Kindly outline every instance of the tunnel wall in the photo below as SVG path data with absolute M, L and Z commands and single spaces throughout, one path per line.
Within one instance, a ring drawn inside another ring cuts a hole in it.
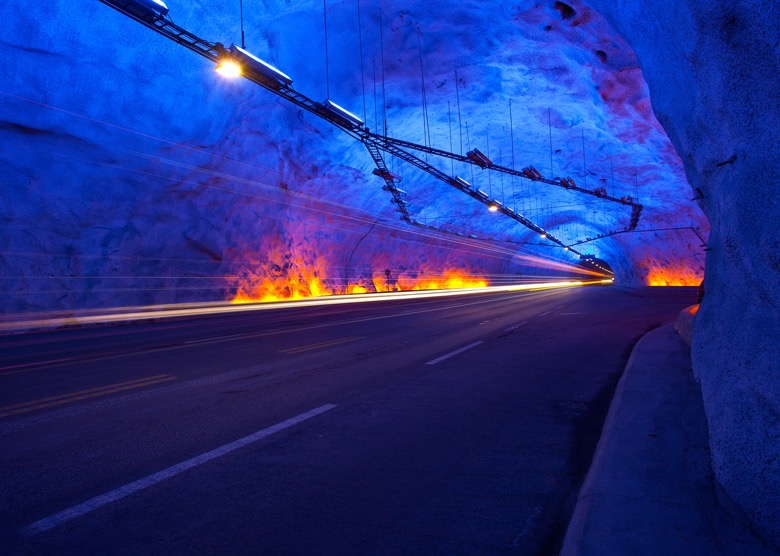
M 708 421 L 714 473 L 725 501 L 776 545 L 780 544 L 780 316 L 780 254 L 778 187 L 780 180 L 778 148 L 780 134 L 780 5 L 775 1 L 736 1 L 684 0 L 649 2 L 595 0 L 591 3 L 619 28 L 635 50 L 649 85 L 654 110 L 684 162 L 688 180 L 711 224 L 706 263 L 706 296 L 694 324 L 693 353 L 694 372 L 701 383 Z
M 540 245 L 535 233 L 509 219 L 487 214 L 483 205 L 390 159 L 391 168 L 403 174 L 415 217 L 463 232 L 515 243 L 481 241 L 476 247 L 423 234 L 400 221 L 364 147 L 327 124 L 245 81 L 225 82 L 206 61 L 94 0 L 52 0 L 46 3 L 9 3 L 0 24 L 0 173 L 4 179 L 0 194 L 0 307 L 5 313 L 62 309 L 230 299 L 249 280 L 277 279 L 292 268 L 330 280 L 345 280 L 347 263 L 362 273 L 358 285 L 369 285 L 372 271 L 388 268 L 437 274 L 453 268 L 467 274 L 539 274 L 537 269 L 518 268 L 513 255 L 534 255 L 572 262 L 577 259 L 550 244 Z M 449 148 L 450 104 L 454 131 L 457 90 L 463 114 L 465 149 L 491 146 L 493 159 L 511 165 L 509 138 L 515 141 L 518 168 L 530 163 L 553 175 L 568 175 L 587 187 L 607 186 L 615 196 L 638 195 L 644 207 L 641 226 L 663 228 L 707 222 L 686 191 L 680 160 L 650 108 L 647 89 L 633 53 L 615 29 L 591 9 L 580 7 L 573 17 L 558 11 L 553 2 L 425 2 L 396 0 L 381 2 L 385 35 L 386 61 L 387 118 L 393 136 L 423 143 L 420 48 L 424 59 L 432 145 Z M 327 95 L 362 115 L 360 62 L 354 0 L 329 3 L 331 91 L 326 93 L 321 2 L 270 0 L 246 9 L 247 48 L 293 76 L 295 89 L 320 101 Z M 628 207 L 615 204 L 590 205 L 593 200 L 554 188 L 537 188 L 526 180 L 493 179 L 492 183 L 507 205 L 570 241 L 596 236 L 628 224 Z M 646 283 L 648 265 L 681 265 L 699 272 L 704 260 L 695 235 L 671 231 L 659 236 L 647 233 L 617 235 L 584 244 L 581 251 L 609 260 L 622 286 Z M 207 39 L 229 42 L 240 37 L 237 3 L 232 0 L 170 0 L 169 7 L 176 23 Z M 378 57 L 379 10 L 368 2 L 362 15 L 369 127 L 379 129 L 370 76 Z M 478 172 L 472 185 L 491 189 L 490 172 Z M 507 133 L 509 99 L 513 100 L 515 135 Z

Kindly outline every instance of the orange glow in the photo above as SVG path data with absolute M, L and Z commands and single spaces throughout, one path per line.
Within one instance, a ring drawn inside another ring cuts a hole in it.
M 270 303 L 258 303 L 198 302 L 98 309 L 86 309 L 74 315 L 73 311 L 6 314 L 0 315 L 0 331 L 19 330 L 27 330 L 35 328 L 54 328 L 87 324 L 129 322 L 141 320 L 189 317 L 203 315 L 227 314 L 239 312 L 311 307 L 331 305 L 360 304 L 375 302 L 402 301 L 413 299 L 429 299 L 522 291 L 538 291 L 585 286 L 602 283 L 610 283 L 612 280 L 592 280 L 590 281 L 575 281 L 539 282 L 508 285 L 489 286 L 485 288 L 472 288 L 430 291 L 413 291 L 348 295 L 338 295 Z M 5 375 L 28 371 L 5 371 Z
M 238 77 L 242 75 L 242 71 L 241 66 L 234 61 L 230 59 L 223 59 L 218 65 L 215 70 L 219 73 L 224 77 L 230 78 L 234 78 Z
M 298 300 L 344 293 L 343 283 L 335 279 L 330 286 L 325 278 L 327 266 L 321 259 L 312 264 L 288 261 L 284 264 L 261 264 L 258 260 L 258 271 L 242 279 L 237 277 L 240 283 L 235 296 L 229 303 L 236 304 Z M 347 294 L 362 294 L 375 292 L 485 288 L 490 284 L 487 279 L 470 275 L 458 269 L 448 269 L 442 273 L 433 275 L 425 272 L 392 272 L 388 278 L 384 270 L 376 270 L 372 277 L 372 284 L 349 283 L 346 289 Z
M 486 279 L 477 277 L 469 276 L 461 272 L 454 270 L 449 270 L 444 275 L 434 278 L 411 279 L 400 275 L 398 281 L 399 289 L 406 291 L 411 290 L 461 289 L 462 288 L 482 288 L 486 287 L 490 284 Z
M 285 257 L 272 257 L 264 264 L 257 260 L 257 272 L 240 280 L 236 295 L 230 302 L 235 304 L 242 303 L 267 302 L 290 300 L 298 300 L 306 298 L 328 296 L 334 294 L 324 282 L 322 276 L 326 267 L 324 261 L 318 260 L 312 265 L 302 263 L 295 260 L 285 260 Z M 281 260 L 281 264 L 273 262 L 277 259 Z
M 648 286 L 696 286 L 702 281 L 703 275 L 693 268 L 687 267 L 654 267 L 649 270 L 647 280 Z

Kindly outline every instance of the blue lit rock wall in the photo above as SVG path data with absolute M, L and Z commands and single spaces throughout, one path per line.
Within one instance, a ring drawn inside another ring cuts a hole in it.
M 651 91 L 654 109 L 670 136 L 685 165 L 686 175 L 712 225 L 707 258 L 706 297 L 694 322 L 693 355 L 695 373 L 701 382 L 710 430 L 713 465 L 718 482 L 740 510 L 774 543 L 780 546 L 780 301 L 780 240 L 778 190 L 780 182 L 780 52 L 780 5 L 773 1 L 675 1 L 647 3 L 632 3 L 597 0 L 597 4 L 620 28 L 636 50 Z
M 227 299 L 249 282 L 315 273 L 336 292 L 348 274 L 356 284 L 371 287 L 378 271 L 438 274 L 454 268 L 473 274 L 544 274 L 514 255 L 575 260 L 507 218 L 486 214 L 484 206 L 394 160 L 390 168 L 403 175 L 415 219 L 462 234 L 502 240 L 471 243 L 410 229 L 399 220 L 364 148 L 332 127 L 247 82 L 222 82 L 209 62 L 163 38 L 95 0 L 56 0 L 46 3 L 10 3 L 0 21 L 0 172 L 4 178 L 0 201 L 0 262 L 5 312 Z M 379 129 L 386 119 L 390 135 L 457 151 L 478 147 L 505 166 L 533 164 L 547 176 L 568 175 L 589 188 L 603 186 L 616 196 L 635 195 L 646 207 L 640 227 L 663 231 L 620 235 L 586 244 L 580 249 L 610 261 L 622 283 L 642 284 L 656 267 L 702 270 L 703 255 L 687 225 L 707 230 L 706 220 L 691 199 L 680 161 L 651 110 L 647 90 L 632 50 L 598 14 L 579 4 L 572 14 L 550 2 L 457 3 L 399 1 L 382 4 L 383 53 L 380 49 L 378 4 L 362 3 L 363 64 L 361 68 L 356 2 L 328 3 L 330 96 Z M 245 5 L 247 47 L 292 75 L 296 89 L 320 101 L 327 95 L 321 3 L 310 1 Z M 444 163 L 436 162 L 443 170 L 461 175 L 570 243 L 622 228 L 628 223 L 625 207 L 545 186 Z M 240 41 L 235 1 L 169 1 L 174 22 L 212 41 Z M 429 130 L 425 132 L 421 80 L 424 69 Z M 460 116 L 456 109 L 455 69 L 459 76 Z M 509 100 L 514 124 L 509 130 Z

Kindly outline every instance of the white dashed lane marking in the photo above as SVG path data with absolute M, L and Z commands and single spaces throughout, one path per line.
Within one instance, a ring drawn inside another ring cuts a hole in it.
M 464 352 L 477 346 L 483 343 L 483 341 L 478 341 L 464 347 L 444 355 L 440 357 L 430 361 L 425 364 L 427 365 L 434 365 L 440 362 Z
M 82 503 L 31 524 L 22 530 L 22 536 L 30 537 L 44 532 L 112 503 L 171 478 L 193 468 L 225 455 L 334 408 L 336 404 L 326 404 L 276 424 L 235 441 L 180 463 Z

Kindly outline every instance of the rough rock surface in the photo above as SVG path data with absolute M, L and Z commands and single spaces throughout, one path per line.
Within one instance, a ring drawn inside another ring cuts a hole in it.
M 780 540 L 780 383 L 777 379 L 780 274 L 777 223 L 779 69 L 778 2 L 664 0 L 655 2 L 591 0 L 606 19 L 583 2 L 397 1 L 363 3 L 359 29 L 356 2 L 330 2 L 327 81 L 321 2 L 268 0 L 246 8 L 247 48 L 291 74 L 296 89 L 320 101 L 329 95 L 379 130 L 386 119 L 390 135 L 458 152 L 477 146 L 503 165 L 534 165 L 548 177 L 570 175 L 581 185 L 636 197 L 646 206 L 638 232 L 586 243 L 581 249 L 610 262 L 622 284 L 697 282 L 704 268 L 699 236 L 709 233 L 707 221 L 691 197 L 696 196 L 713 225 L 707 264 L 707 297 L 696 320 L 693 361 L 704 390 L 716 475 L 726 493 L 771 539 Z M 267 281 L 288 294 L 293 283 L 306 293 L 341 290 L 347 282 L 371 290 L 420 276 L 535 274 L 549 271 L 529 265 L 531 255 L 571 262 L 570 256 L 541 243 L 533 234 L 452 190 L 392 161 L 392 169 L 403 174 L 415 217 L 428 224 L 509 243 L 442 238 L 403 226 L 378 183 L 365 150 L 335 129 L 246 82 L 221 82 L 209 63 L 94 0 L 7 3 L 0 21 L 0 269 L 3 313 L 223 299 Z M 452 166 L 458 172 L 569 243 L 622 228 L 628 219 L 624 208 L 564 191 Z M 209 40 L 240 42 L 236 2 L 223 0 L 168 1 L 174 21 Z M 424 124 L 422 70 L 428 119 Z
M 527 264 L 529 255 L 571 262 L 575 259 L 507 218 L 486 213 L 484 206 L 392 159 L 392 169 L 403 175 L 415 219 L 464 234 L 510 241 L 465 243 L 457 236 L 438 238 L 401 223 L 363 147 L 329 125 L 245 81 L 227 82 L 216 75 L 210 63 L 94 0 L 53 0 L 47 3 L 10 3 L 0 21 L 0 168 L 4 186 L 0 192 L 0 258 L 5 312 L 224 299 L 269 280 L 285 293 L 293 281 L 310 293 L 318 282 L 329 291 L 343 291 L 345 279 L 368 290 L 381 286 L 385 267 L 401 277 L 452 274 L 501 276 L 550 272 Z M 602 185 L 617 196 L 634 195 L 646 206 L 640 228 L 660 231 L 625 234 L 584 244 L 581 249 L 611 262 L 621 283 L 642 284 L 660 272 L 662 282 L 691 282 L 702 275 L 703 255 L 691 226 L 707 233 L 706 219 L 690 198 L 679 158 L 652 113 L 647 90 L 632 50 L 599 14 L 579 4 L 568 10 L 553 2 L 463 2 L 456 5 L 406 0 L 382 4 L 381 15 L 377 3 L 363 4 L 359 29 L 355 2 L 329 3 L 329 88 L 326 80 L 322 4 L 308 0 L 295 2 L 268 1 L 245 9 L 247 48 L 291 74 L 296 89 L 319 101 L 329 95 L 378 129 L 386 118 L 390 135 L 421 143 L 461 152 L 476 146 L 504 165 L 534 165 L 549 177 L 567 175 L 591 189 Z M 438 162 L 439 167 L 459 173 L 570 243 L 626 226 L 627 208 L 556 188 Z M 239 43 L 238 9 L 227 0 L 168 1 L 173 21 L 209 40 Z M 428 126 L 423 121 L 420 52 L 425 73 Z
M 777 222 L 780 215 L 777 188 L 780 183 L 780 41 L 780 4 L 774 1 L 665 1 L 648 3 L 596 0 L 592 3 L 612 20 L 634 48 L 649 84 L 655 111 L 685 164 L 686 175 L 712 225 L 706 264 L 706 297 L 694 322 L 693 351 L 694 370 L 701 383 L 709 426 L 714 472 L 727 500 L 776 545 L 780 545 L 780 306 L 780 234 Z

